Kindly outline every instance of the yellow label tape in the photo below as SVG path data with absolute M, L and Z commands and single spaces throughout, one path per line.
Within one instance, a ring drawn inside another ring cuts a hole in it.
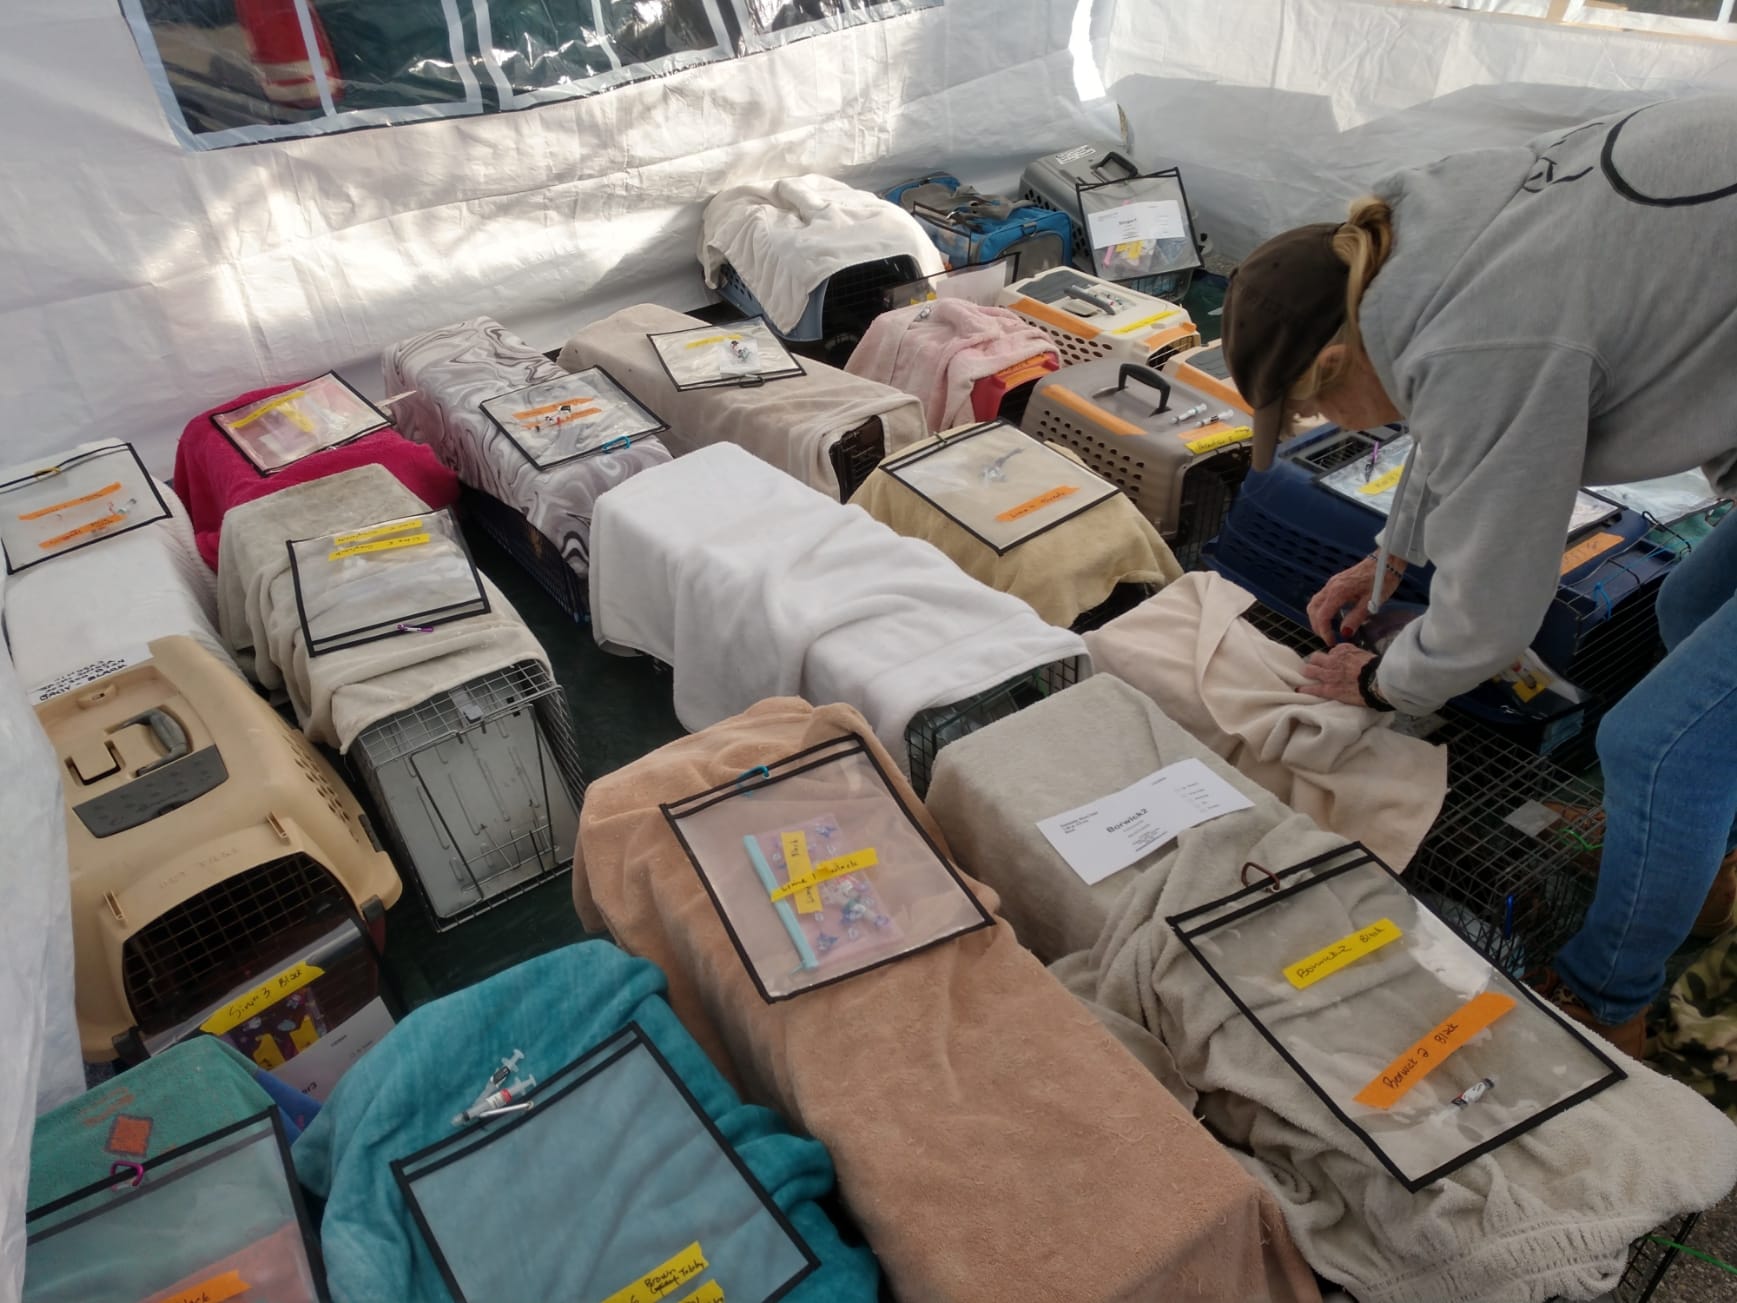
M 867 848 L 860 851 L 823 862 L 815 866 L 810 873 L 799 879 L 793 879 L 773 892 L 770 898 L 774 901 L 784 899 L 836 877 L 874 867 L 878 864 L 878 855 L 874 848 Z
M 415 535 L 382 539 L 339 549 L 329 553 L 328 560 L 335 561 L 345 559 L 352 556 L 375 552 L 393 550 L 426 544 L 431 541 L 431 536 L 425 532 Z
M 333 547 L 342 547 L 383 537 L 419 531 L 425 528 L 425 521 L 418 517 L 379 525 L 359 531 L 333 536 Z
M 740 340 L 744 337 L 739 334 L 720 334 L 688 342 L 684 347 L 691 349 L 733 341 Z
M 1370 480 L 1358 488 L 1357 493 L 1367 496 L 1376 496 L 1393 488 L 1399 483 L 1403 473 L 1403 466 L 1393 468 Z
M 17 519 L 23 522 L 33 521 L 72 507 L 88 504 L 122 491 L 122 483 L 114 482 L 99 489 L 79 497 L 19 515 Z
M 703 1253 L 700 1245 L 697 1241 L 622 1289 L 608 1296 L 602 1303 L 654 1303 L 707 1270 L 710 1266 Z
M 303 962 L 283 971 L 216 1011 L 201 1024 L 201 1030 L 214 1035 L 222 1035 L 245 1022 L 324 975 L 324 970 L 315 964 Z
M 1564 576 L 1586 564 L 1601 554 L 1618 546 L 1623 542 L 1621 536 L 1608 532 L 1595 534 L 1570 548 L 1564 552 L 1559 574 Z
M 804 833 L 798 830 L 781 834 L 781 845 L 788 879 L 794 880 L 807 876 L 813 867 Z M 813 913 L 821 911 L 823 907 L 817 888 L 810 888 L 796 894 L 795 905 L 799 913 Z
M 238 430 L 272 412 L 303 397 L 306 391 L 299 389 L 275 396 L 265 401 L 251 413 L 229 422 L 229 429 Z
M 1171 309 L 1148 316 L 1128 325 L 1115 328 L 1111 333 L 1119 335 L 1128 334 L 1180 315 L 1180 309 Z
M 1015 506 L 997 514 L 995 518 L 998 522 L 1011 522 L 1022 518 L 1077 492 L 1079 487 L 1070 485 L 1060 485 Z
M 1475 997 L 1397 1057 L 1354 1097 L 1357 1102 L 1371 1108 L 1387 1109 L 1467 1042 L 1514 1008 L 1517 1002 L 1511 997 L 1496 992 L 1486 992 Z
M 200 1283 L 162 1299 L 160 1303 L 221 1303 L 246 1292 L 252 1287 L 234 1270 L 210 1278 Z
M 1301 990 L 1344 968 L 1364 956 L 1402 937 L 1403 933 L 1391 920 L 1384 918 L 1339 940 L 1284 969 L 1284 975 L 1294 988 Z
M 705 1284 L 684 1299 L 679 1303 L 725 1303 L 725 1295 L 721 1285 L 714 1281 Z
M 1237 426 L 1224 428 L 1187 440 L 1185 446 L 1188 452 L 1196 455 L 1218 449 L 1248 439 L 1252 437 L 1252 428 L 1247 426 Z
M 124 513 L 115 512 L 38 543 L 40 549 L 48 550 L 86 535 L 100 532 L 125 521 L 126 517 Z

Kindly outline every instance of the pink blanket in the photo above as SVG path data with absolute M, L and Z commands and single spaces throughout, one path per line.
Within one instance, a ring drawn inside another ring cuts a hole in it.
M 922 400 L 930 429 L 938 430 L 973 421 L 972 389 L 978 381 L 1032 357 L 1047 356 L 1061 364 L 1053 340 L 1026 319 L 1007 309 L 982 306 L 960 299 L 941 299 L 888 312 L 877 317 L 849 360 L 846 372 L 895 387 Z
M 173 485 L 187 509 L 201 558 L 213 569 L 217 567 L 222 519 L 230 509 L 297 484 L 326 477 L 369 464 L 381 464 L 433 511 L 456 503 L 459 491 L 458 476 L 441 464 L 430 448 L 407 440 L 391 427 L 379 430 L 351 443 L 311 455 L 271 475 L 261 475 L 210 419 L 212 414 L 285 391 L 293 385 L 277 385 L 246 392 L 192 418 L 185 427 L 177 448 Z

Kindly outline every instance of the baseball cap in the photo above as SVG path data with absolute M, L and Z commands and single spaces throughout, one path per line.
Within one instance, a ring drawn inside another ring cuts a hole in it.
M 1239 392 L 1253 409 L 1253 467 L 1259 471 L 1270 467 L 1284 421 L 1288 392 L 1345 323 L 1349 269 L 1331 247 L 1340 223 L 1323 223 L 1290 230 L 1262 244 L 1243 261 L 1230 278 L 1223 306 L 1222 323 L 1224 355 Z

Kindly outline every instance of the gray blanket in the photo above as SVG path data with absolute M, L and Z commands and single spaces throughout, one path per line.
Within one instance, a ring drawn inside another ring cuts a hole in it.
M 219 626 L 227 644 L 262 687 L 286 690 L 306 735 L 343 751 L 370 724 L 482 675 L 528 660 L 549 667 L 544 650 L 505 598 L 485 577 L 481 582 L 491 610 L 431 629 L 309 657 L 301 627 L 285 541 L 331 534 L 426 511 L 426 506 L 383 467 L 372 464 L 281 491 L 234 509 L 226 519 L 220 554 L 218 592 Z
M 1298 1078 L 1176 939 L 1165 918 L 1234 891 L 1245 860 L 1279 870 L 1346 843 L 1268 796 L 1252 809 L 1208 822 L 1095 889 L 1084 889 L 1033 826 L 1036 819 L 1124 787 L 1189 749 L 1148 699 L 1103 674 L 950 745 L 940 756 L 929 803 L 965 867 L 1004 894 L 1004 908 L 1017 930 L 1053 948 L 1100 928 L 1092 946 L 1058 960 L 1051 969 L 1184 1098 L 1281 1200 L 1292 1233 L 1311 1265 L 1367 1303 L 1537 1303 L 1556 1294 L 1582 1299 L 1612 1288 L 1623 1269 L 1631 1240 L 1673 1216 L 1716 1203 L 1737 1181 L 1737 1129 L 1685 1087 L 1624 1059 L 1628 1079 L 1411 1195 Z M 1378 988 L 1365 994 L 1377 1019 L 1382 1001 L 1405 998 Z M 1236 782 L 1199 747 L 1191 753 Z M 1390 1009 L 1396 1023 L 1411 1011 Z

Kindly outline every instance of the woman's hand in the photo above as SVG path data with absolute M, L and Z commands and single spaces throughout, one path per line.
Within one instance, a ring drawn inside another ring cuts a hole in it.
M 1354 705 L 1367 705 L 1359 686 L 1359 677 L 1365 666 L 1376 657 L 1374 653 L 1346 644 L 1341 644 L 1326 652 L 1316 652 L 1304 661 L 1303 672 L 1307 681 L 1299 688 L 1302 693 Z
M 1371 556 L 1336 575 L 1326 583 L 1309 603 L 1307 610 L 1310 626 L 1328 647 L 1333 647 L 1341 637 L 1350 639 L 1370 616 L 1368 608 L 1374 586 L 1378 556 Z M 1390 556 L 1381 599 L 1386 601 L 1398 587 L 1406 565 L 1404 559 Z M 1337 627 L 1340 612 L 1348 608 L 1341 627 Z

